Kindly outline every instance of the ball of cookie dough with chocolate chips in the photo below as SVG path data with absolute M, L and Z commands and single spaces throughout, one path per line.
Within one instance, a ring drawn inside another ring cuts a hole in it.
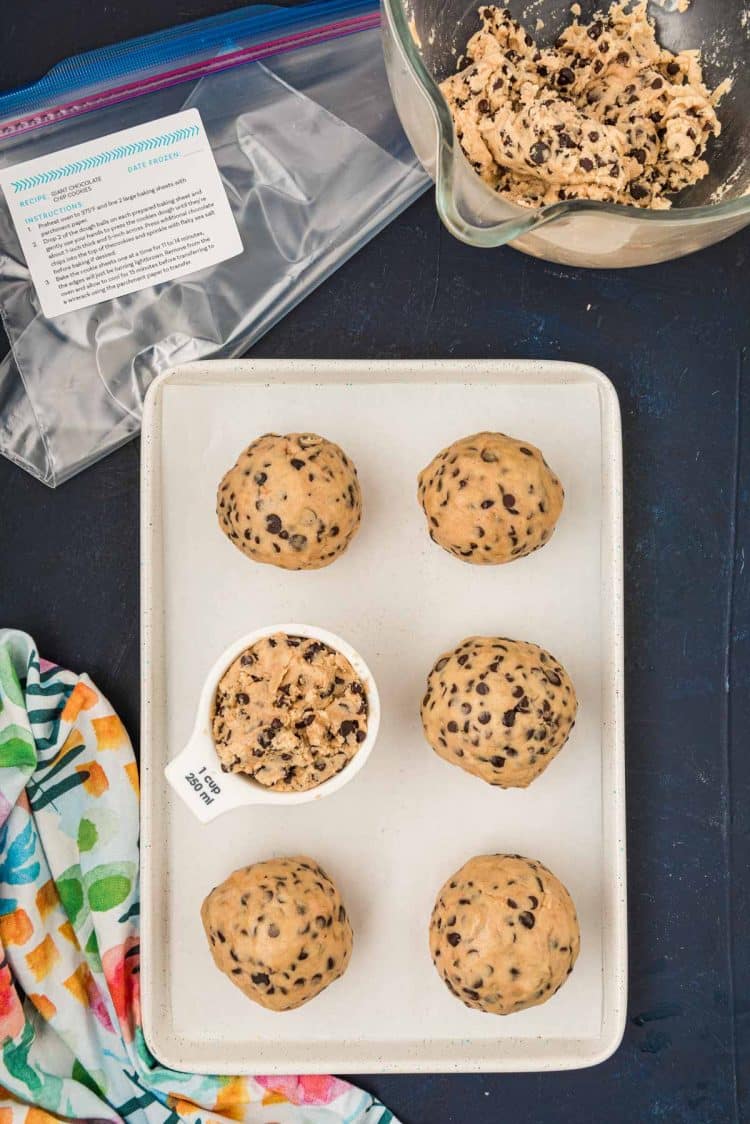
M 444 884 L 438 895 L 430 920 L 429 941 L 433 963 L 449 990 L 467 1006 L 492 1014 L 507 1015 L 545 1002 L 557 992 L 572 971 L 580 949 L 580 933 L 575 907 L 567 888 L 541 863 L 518 855 L 496 854 L 473 857 Z
M 247 774 L 261 784 L 276 791 L 301 791 L 316 787 L 345 768 L 367 737 L 369 703 L 365 686 L 347 658 L 323 642 L 313 638 L 277 633 L 263 638 L 241 653 L 224 673 L 217 687 L 212 718 L 212 735 L 223 771 Z
M 252 442 L 223 477 L 217 493 L 217 514 L 220 527 L 234 545 L 253 560 L 291 570 L 316 569 L 327 566 L 346 550 L 360 524 L 362 507 L 361 492 L 355 466 L 338 445 L 314 433 L 293 433 L 286 435 L 266 434 Z
M 426 692 L 421 703 L 421 718 L 427 740 L 440 757 L 495 786 L 525 788 L 542 773 L 565 744 L 574 725 L 578 703 L 573 683 L 562 664 L 537 644 L 504 638 L 471 636 L 456 648 L 441 655 L 429 673 Z
M 461 560 L 477 565 L 493 565 L 506 563 L 529 554 L 544 545 L 553 533 L 562 509 L 564 497 L 563 487 L 536 445 L 498 433 L 483 432 L 460 439 L 439 453 L 418 476 L 418 498 L 427 519 L 430 536 L 436 543 Z
M 318 863 L 304 855 L 261 862 L 237 870 L 207 895 L 200 912 L 213 960 L 217 966 L 249 999 L 275 1012 L 293 1009 L 312 999 L 344 973 L 352 952 L 353 932 L 337 887 Z

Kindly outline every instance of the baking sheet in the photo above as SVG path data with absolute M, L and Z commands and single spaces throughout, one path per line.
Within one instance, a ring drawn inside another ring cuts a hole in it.
M 614 389 L 597 371 L 572 364 L 505 362 L 437 362 L 369 363 L 240 361 L 180 367 L 154 384 L 145 414 L 143 473 L 143 1003 L 145 1035 L 158 1058 L 174 1067 L 207 1072 L 325 1072 L 548 1069 L 592 1064 L 613 1052 L 624 1026 L 626 964 L 622 710 L 621 473 L 619 413 Z M 202 826 L 167 788 L 162 768 L 188 740 L 204 675 L 219 652 L 244 631 L 287 618 L 337 631 L 364 655 L 378 682 L 384 709 L 380 736 L 369 763 L 349 785 L 323 802 L 296 807 L 238 809 Z M 581 954 L 571 979 L 549 1003 L 503 1019 L 465 1008 L 449 994 L 428 957 L 427 926 L 435 894 L 444 880 L 470 856 L 489 851 L 517 851 L 546 864 L 569 886 L 583 930 Z M 418 710 L 427 672 L 437 654 L 473 633 L 508 635 L 541 643 L 562 660 L 576 684 L 581 710 L 571 741 L 527 791 L 494 789 L 436 758 L 423 739 Z M 277 854 L 313 854 L 336 879 L 355 928 L 354 956 L 345 976 L 309 1005 L 280 1015 L 253 1005 L 214 968 L 199 920 L 203 896 L 238 866 Z M 320 572 L 292 573 L 252 564 L 220 534 L 214 513 L 216 484 L 242 448 L 260 432 L 314 430 L 340 443 L 357 463 L 364 496 L 363 526 L 344 557 Z M 566 487 L 566 505 L 555 536 L 546 548 L 507 567 L 465 566 L 431 543 L 416 498 L 416 473 L 443 447 L 456 438 L 489 427 L 538 443 Z

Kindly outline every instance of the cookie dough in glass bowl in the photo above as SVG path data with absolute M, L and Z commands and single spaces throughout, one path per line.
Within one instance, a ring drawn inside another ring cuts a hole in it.
M 750 223 L 750 77 L 748 28 L 743 5 L 731 0 L 691 3 L 685 12 L 667 10 L 667 5 L 651 1 L 646 11 L 655 24 L 657 43 L 677 55 L 700 48 L 703 82 L 713 92 L 727 79 L 731 84 L 718 106 L 721 135 L 711 138 L 705 156 L 710 172 L 673 198 L 670 210 L 654 210 L 595 199 L 566 199 L 531 207 L 512 202 L 483 181 L 462 151 L 449 106 L 439 86 L 458 71 L 471 37 L 481 29 L 480 5 L 447 0 L 382 0 L 384 49 L 390 85 L 402 124 L 419 158 L 436 183 L 436 207 L 443 222 L 454 236 L 474 246 L 491 247 L 507 244 L 545 260 L 578 266 L 609 268 L 637 266 L 679 257 L 721 240 Z M 539 0 L 532 6 L 522 0 L 511 0 L 503 5 L 519 23 L 529 25 L 539 48 L 550 49 L 571 21 L 571 2 Z M 580 24 L 590 24 L 597 11 L 610 8 L 607 2 L 583 0 L 574 9 Z M 502 295 L 502 270 L 498 271 L 498 296 Z

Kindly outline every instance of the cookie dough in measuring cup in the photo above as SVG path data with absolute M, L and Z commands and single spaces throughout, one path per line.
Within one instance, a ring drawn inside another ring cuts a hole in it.
M 208 822 L 234 807 L 258 804 L 298 804 L 320 799 L 340 789 L 363 767 L 377 739 L 381 708 L 374 678 L 361 656 L 340 637 L 313 626 L 294 623 L 266 626 L 240 638 L 223 653 L 208 673 L 201 693 L 194 729 L 186 748 L 164 769 L 167 780 L 200 822 Z

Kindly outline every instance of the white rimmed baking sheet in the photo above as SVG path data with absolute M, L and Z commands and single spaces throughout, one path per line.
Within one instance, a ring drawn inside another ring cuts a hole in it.
M 327 1072 L 547 1069 L 588 1065 L 607 1057 L 620 1041 L 625 1012 L 626 956 L 622 678 L 622 609 L 621 450 L 618 406 L 613 388 L 597 371 L 572 364 L 517 362 L 391 362 L 237 361 L 189 365 L 163 376 L 149 393 L 143 435 L 143 1000 L 146 1035 L 159 1059 L 175 1067 L 208 1072 Z M 383 711 L 380 737 L 366 768 L 338 794 L 302 807 L 239 809 L 202 826 L 167 787 L 162 770 L 188 739 L 203 678 L 218 653 L 239 635 L 273 620 L 295 619 L 330 629 L 346 638 L 367 659 L 380 688 Z M 573 975 L 554 1000 L 504 1019 L 467 1009 L 451 996 L 431 965 L 426 926 L 438 886 L 468 858 L 487 851 L 512 851 L 543 860 L 567 885 L 577 905 L 582 931 L 582 951 Z M 494 789 L 438 759 L 424 741 L 417 713 L 427 672 L 437 654 L 473 633 L 506 635 L 540 642 L 564 662 L 582 703 L 572 739 L 542 777 L 526 791 Z M 355 929 L 354 955 L 346 975 L 313 1002 L 278 1015 L 249 1002 L 212 964 L 198 912 L 207 892 L 238 866 L 278 854 L 314 855 L 337 880 Z M 364 496 L 363 527 L 345 555 L 325 570 L 302 574 L 251 563 L 220 534 L 214 512 L 216 485 L 243 446 L 262 432 L 317 431 L 340 443 L 357 463 Z M 503 568 L 464 565 L 431 543 L 415 497 L 417 471 L 453 439 L 483 429 L 498 429 L 538 444 L 566 487 L 566 505 L 555 536 L 543 550 Z

